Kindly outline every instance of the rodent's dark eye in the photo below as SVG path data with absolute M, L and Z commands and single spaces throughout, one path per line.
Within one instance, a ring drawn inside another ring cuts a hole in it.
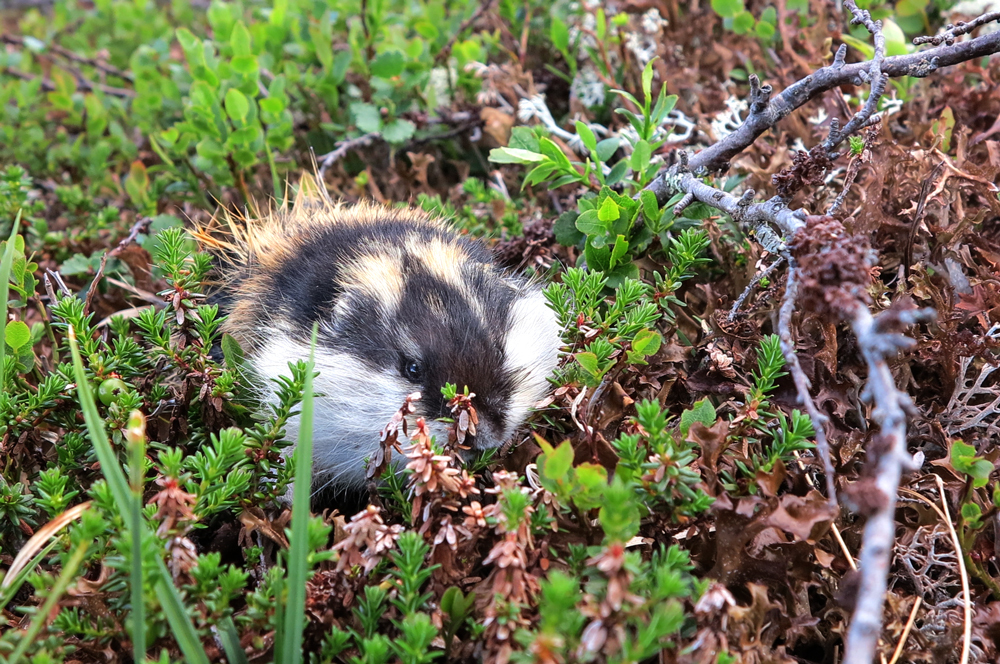
M 408 359 L 404 359 L 401 364 L 401 373 L 403 377 L 412 382 L 419 382 L 423 376 L 423 367 L 419 361 Z

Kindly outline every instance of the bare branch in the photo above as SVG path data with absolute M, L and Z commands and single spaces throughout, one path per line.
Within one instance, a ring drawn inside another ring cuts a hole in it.
M 784 263 L 784 257 L 779 256 L 774 262 L 765 269 L 755 274 L 743 292 L 734 303 L 728 315 L 728 321 L 733 323 L 739 310 L 744 302 L 753 292 L 759 282 L 771 274 Z
M 103 254 L 99 267 L 92 281 L 85 298 L 84 312 L 86 313 L 90 311 L 93 300 L 104 274 L 109 257 L 116 257 L 129 245 L 136 240 L 139 234 L 145 232 L 153 220 L 149 217 L 140 217 L 133 225 L 126 237 L 122 239 L 114 249 Z
M 959 36 L 970 33 L 979 26 L 995 21 L 1000 20 L 1000 11 L 985 14 L 969 22 L 959 22 L 945 26 L 945 31 L 941 34 L 934 36 L 921 36 L 913 39 L 913 44 L 917 45 L 926 44 L 930 44 L 937 46 L 943 43 L 949 45 L 953 44 L 955 39 Z
M 322 180 L 327 170 L 337 161 L 341 159 L 351 151 L 368 145 L 381 135 L 377 132 L 370 132 L 359 137 L 338 142 L 335 149 L 317 158 L 320 162 L 319 173 L 319 178 Z
M 135 96 L 135 92 L 131 90 L 106 85 L 92 82 L 82 76 L 74 75 L 77 79 L 79 88 L 85 91 L 100 91 L 107 95 L 122 98 L 131 98 Z M 10 67 L 0 68 L 0 73 L 16 78 L 27 81 L 37 80 L 38 76 Z M 47 92 L 51 92 L 57 90 L 55 85 L 49 78 L 41 78 L 41 89 Z
M 845 64 L 846 49 L 842 46 L 832 64 L 819 70 L 791 85 L 778 95 L 770 99 L 765 107 L 755 112 L 753 108 L 740 127 L 720 141 L 690 157 L 689 167 L 692 172 L 715 171 L 726 168 L 731 159 L 753 144 L 755 140 L 781 120 L 812 99 L 827 91 L 848 84 L 860 84 L 871 68 L 871 62 Z M 938 69 L 1000 52 L 1000 31 L 949 45 L 944 45 L 916 53 L 884 58 L 879 69 L 884 77 L 895 78 L 906 76 L 926 77 Z M 676 191 L 667 181 L 669 172 L 664 172 L 646 187 L 653 191 L 662 206 Z
M 866 307 L 859 303 L 854 312 L 851 323 L 861 351 L 869 368 L 869 376 L 865 394 L 875 402 L 872 417 L 880 429 L 877 459 L 870 460 L 877 463 L 870 490 L 878 493 L 870 499 L 878 506 L 868 517 L 865 527 L 859 568 L 861 576 L 857 601 L 848 632 L 843 664 L 872 664 L 881 628 L 881 618 L 895 533 L 895 505 L 902 472 L 914 469 L 914 463 L 906 448 L 906 411 L 913 408 L 909 397 L 897 389 L 885 358 L 914 343 L 909 338 L 882 330 L 892 324 L 910 324 L 933 317 L 933 311 L 924 309 L 904 312 L 885 312 L 880 319 L 874 318 Z
M 88 65 L 106 74 L 114 76 L 132 82 L 134 79 L 132 74 L 121 70 L 97 58 L 89 58 L 78 54 L 56 43 L 52 42 L 45 45 L 48 50 L 66 59 L 76 63 Z M 4 34 L 0 36 L 0 42 L 16 46 L 23 48 L 25 46 L 23 37 L 12 35 Z
M 866 151 L 869 151 L 877 138 L 878 128 L 874 126 L 869 127 L 864 140 L 864 148 L 862 153 L 852 158 L 847 169 L 842 190 L 828 209 L 826 215 L 833 216 L 843 203 L 860 170 L 860 167 L 865 158 Z M 876 115 L 876 126 L 880 120 Z
M 867 10 L 861 10 L 850 0 L 845 0 L 845 6 L 853 13 L 852 24 L 862 24 L 872 34 L 874 43 L 874 54 L 868 70 L 861 75 L 861 79 L 871 81 L 871 91 L 868 99 L 860 111 L 842 129 L 836 128 L 832 125 L 830 134 L 823 144 L 823 148 L 829 158 L 833 158 L 832 152 L 843 140 L 866 125 L 876 111 L 889 77 L 883 74 L 881 68 L 885 53 L 885 39 L 883 34 L 881 21 L 873 21 L 870 14 Z
M 781 349 L 797 390 L 799 400 L 805 408 L 810 418 L 816 436 L 816 451 L 823 464 L 828 501 L 835 514 L 838 509 L 834 479 L 835 474 L 825 430 L 828 417 L 819 410 L 810 394 L 811 384 L 802 369 L 795 350 L 795 344 L 791 331 L 791 321 L 798 290 L 798 276 L 793 261 L 790 265 L 787 276 L 786 291 L 780 310 L 778 327 Z
M 454 32 L 447 43 L 438 53 L 434 59 L 435 64 L 439 64 L 447 60 L 455 43 L 459 37 L 481 17 L 492 5 L 494 0 L 484 0 L 478 9 L 467 19 L 459 26 L 458 30 Z

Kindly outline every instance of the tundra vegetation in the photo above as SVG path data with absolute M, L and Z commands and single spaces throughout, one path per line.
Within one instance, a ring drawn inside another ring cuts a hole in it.
M 1000 453 L 1000 59 L 1000 33 L 986 3 L 939 0 L 713 0 L 709 3 L 504 0 L 12 0 L 0 12 L 0 304 L 5 312 L 0 350 L 0 662 L 295 662 L 364 664 L 448 662 L 910 662 L 996 661 L 1000 645 L 1000 486 L 994 472 Z M 565 353 L 546 399 L 510 446 L 465 463 L 457 451 L 476 416 L 476 399 L 459 385 L 444 386 L 454 436 L 434 440 L 400 403 L 359 504 L 309 493 L 312 360 L 292 361 L 270 407 L 256 403 L 240 346 L 221 332 L 224 314 L 211 300 L 214 267 L 183 227 L 293 196 L 301 174 L 315 169 L 335 198 L 421 206 L 488 242 L 504 266 L 536 275 L 564 328 Z M 287 455 L 286 424 L 302 416 L 301 454 Z

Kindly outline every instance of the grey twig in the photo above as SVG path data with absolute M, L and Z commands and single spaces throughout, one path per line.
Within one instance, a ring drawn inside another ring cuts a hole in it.
M 147 230 L 152 221 L 151 217 L 140 217 L 132 226 L 126 237 L 122 239 L 114 249 L 108 252 L 105 252 L 101 259 L 99 267 L 85 297 L 84 313 L 89 312 L 100 282 L 103 278 L 107 262 L 110 257 L 114 257 L 121 253 L 126 247 L 136 240 L 139 234 Z
M 728 321 L 733 323 L 739 310 L 748 297 L 752 294 L 759 282 L 771 274 L 784 263 L 784 257 L 780 256 L 773 263 L 763 270 L 755 274 L 742 293 L 734 303 L 728 315 Z
M 318 157 L 320 163 L 319 172 L 319 178 L 322 180 L 326 172 L 333 164 L 347 155 L 350 151 L 367 146 L 374 140 L 381 135 L 377 132 L 370 132 L 359 137 L 338 142 L 334 150 Z
M 456 41 L 470 27 L 492 6 L 494 0 L 484 0 L 478 9 L 466 20 L 462 23 L 443 48 L 435 55 L 434 59 L 435 65 L 447 60 Z
M 845 0 L 844 4 L 853 13 L 852 24 L 863 24 L 873 37 L 874 53 L 868 70 L 859 75 L 859 80 L 866 80 L 870 82 L 871 88 L 870 95 L 860 111 L 842 128 L 836 128 L 832 125 L 830 133 L 823 146 L 829 158 L 833 158 L 833 150 L 846 138 L 862 128 L 870 120 L 877 109 L 888 80 L 888 75 L 883 74 L 881 69 L 885 54 L 885 39 L 883 34 L 881 21 L 873 21 L 869 12 L 858 8 L 852 0 Z
M 134 79 L 132 74 L 121 70 L 97 58 L 89 58 L 78 54 L 56 43 L 46 43 L 46 49 L 70 61 L 90 66 L 104 73 L 132 82 Z M 23 37 L 14 35 L 2 34 L 0 38 L 0 42 L 5 43 L 23 48 L 25 46 Z
M 839 56 L 831 64 L 796 82 L 777 95 L 770 98 L 766 106 L 759 111 L 751 110 L 743 124 L 723 139 L 692 156 L 689 163 L 690 170 L 694 172 L 722 170 L 728 166 L 730 160 L 742 152 L 773 126 L 810 100 L 825 92 L 860 79 L 863 73 L 866 77 L 872 63 L 866 62 L 846 64 Z M 926 77 L 938 69 L 1000 52 L 1000 31 L 971 39 L 910 54 L 883 58 L 879 70 L 884 77 L 895 78 L 906 76 Z M 670 198 L 675 190 L 667 181 L 671 172 L 663 172 L 647 186 L 656 196 L 661 205 Z
M 828 501 L 833 511 L 837 510 L 836 488 L 834 480 L 835 472 L 824 427 L 829 418 L 818 409 L 810 393 L 811 384 L 801 367 L 795 348 L 795 344 L 791 330 L 791 319 L 794 311 L 798 288 L 798 277 L 794 263 L 790 260 L 784 297 L 779 314 L 778 331 L 782 352 L 796 388 L 799 400 L 807 411 L 815 432 L 817 454 L 821 459 L 824 470 Z
M 135 96 L 135 92 L 131 90 L 106 85 L 92 82 L 81 76 L 74 74 L 77 79 L 79 88 L 85 91 L 100 91 L 110 96 L 125 98 L 130 98 Z M 30 81 L 36 80 L 38 77 L 32 74 L 10 67 L 0 68 L 0 73 L 23 80 Z M 56 90 L 55 84 L 50 80 L 46 78 L 41 78 L 41 90 L 48 92 L 52 92 Z
M 943 43 L 949 45 L 953 44 L 956 38 L 969 33 L 980 26 L 1000 19 L 1000 11 L 985 14 L 969 22 L 964 22 L 960 21 L 954 24 L 947 24 L 943 33 L 933 36 L 920 36 L 913 39 L 913 44 L 917 45 L 926 44 L 930 44 L 937 46 Z
M 858 567 L 861 575 L 857 600 L 847 636 L 843 664 L 872 664 L 881 628 L 881 618 L 895 533 L 895 506 L 900 479 L 904 471 L 913 470 L 915 465 L 906 447 L 906 411 L 913 409 L 909 397 L 897 388 L 885 358 L 913 344 L 912 340 L 901 335 L 882 331 L 881 321 L 872 316 L 867 307 L 858 303 L 853 313 L 851 324 L 869 371 L 865 393 L 875 403 L 871 418 L 878 424 L 881 443 L 875 447 L 881 452 L 870 461 L 877 464 L 874 476 L 874 488 L 879 494 L 869 498 L 877 507 L 868 517 L 863 534 L 863 544 Z M 934 311 L 923 309 L 893 314 L 897 323 L 910 324 L 931 318 Z

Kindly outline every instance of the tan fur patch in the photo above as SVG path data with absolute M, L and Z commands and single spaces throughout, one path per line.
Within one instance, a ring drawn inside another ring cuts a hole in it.
M 343 272 L 343 280 L 345 284 L 350 284 L 350 288 L 358 293 L 372 297 L 390 311 L 396 310 L 400 305 L 405 287 L 404 276 L 402 272 L 398 251 L 389 253 L 361 255 L 346 266 Z
M 456 244 L 436 238 L 427 243 L 415 236 L 410 236 L 406 243 L 406 248 L 409 253 L 423 262 L 432 275 L 457 288 L 464 289 L 464 285 L 461 275 L 461 268 L 467 259 L 465 252 Z

